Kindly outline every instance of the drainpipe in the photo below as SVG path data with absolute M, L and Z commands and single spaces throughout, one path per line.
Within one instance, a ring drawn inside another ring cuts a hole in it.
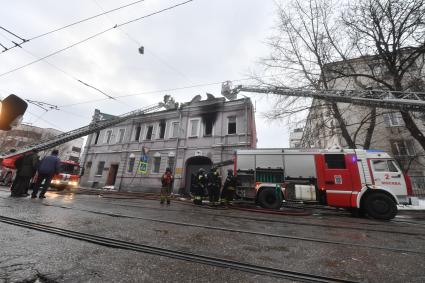
M 121 175 L 119 184 L 118 191 L 121 191 L 122 186 L 122 182 L 124 175 L 126 171 L 126 167 L 130 153 L 128 150 L 130 148 L 128 148 L 130 144 L 132 137 L 132 135 L 134 127 L 134 120 L 132 120 L 130 133 L 129 140 L 127 144 L 127 149 L 125 161 L 123 165 L 123 170 Z M 122 149 L 124 152 L 124 146 L 126 145 L 122 145 Z
M 248 127 L 249 129 L 248 124 L 249 124 L 248 119 L 248 105 L 247 107 L 248 98 L 246 97 L 244 98 L 245 106 L 245 120 L 246 124 L 245 139 L 246 146 L 248 149 Z
M 173 167 L 174 177 L 176 173 L 176 172 L 178 156 L 179 143 L 180 139 L 182 124 L 182 113 L 181 109 L 178 109 L 179 115 L 179 125 L 177 138 L 176 143 L 176 147 L 175 158 Z M 175 190 L 174 185 L 175 187 L 175 182 L 173 185 L 173 191 Z M 182 179 L 182 175 L 181 177 L 180 179 Z M 181 175 L 183 174 L 179 174 Z

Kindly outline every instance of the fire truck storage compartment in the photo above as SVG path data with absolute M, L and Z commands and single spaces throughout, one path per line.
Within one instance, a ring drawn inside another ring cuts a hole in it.
M 316 170 L 314 156 L 313 154 L 305 155 L 307 154 L 284 154 L 284 162 L 285 174 L 286 178 L 313 178 L 317 177 L 316 174 Z
M 304 184 L 290 183 L 285 186 L 285 199 L 288 200 L 294 200 L 311 201 L 315 201 L 317 200 L 316 193 L 316 186 L 311 184 Z

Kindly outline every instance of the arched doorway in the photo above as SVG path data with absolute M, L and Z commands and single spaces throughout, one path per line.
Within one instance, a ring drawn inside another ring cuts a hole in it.
M 203 156 L 195 156 L 190 158 L 186 161 L 185 172 L 185 186 L 182 193 L 185 194 L 189 194 L 191 182 L 192 174 L 196 175 L 196 174 L 201 167 L 207 171 L 209 171 L 213 164 L 210 158 Z

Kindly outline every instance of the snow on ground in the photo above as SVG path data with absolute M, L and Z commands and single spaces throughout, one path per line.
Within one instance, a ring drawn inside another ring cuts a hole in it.
M 419 199 L 419 205 L 399 205 L 398 208 L 400 210 L 425 210 L 425 199 Z

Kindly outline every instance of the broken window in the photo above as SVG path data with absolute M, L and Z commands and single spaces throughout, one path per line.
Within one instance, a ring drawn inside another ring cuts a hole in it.
M 209 120 L 205 120 L 204 126 L 205 126 L 204 132 L 204 136 L 212 136 L 213 126 L 214 124 L 212 120 L 208 119 Z
M 122 143 L 124 139 L 125 129 L 119 129 L 119 138 L 118 143 Z
M 146 136 L 145 140 L 146 138 L 146 140 L 150 140 L 152 139 L 153 125 L 149 125 L 147 129 Z
M 100 132 L 99 131 L 97 132 L 96 133 L 94 144 L 96 145 L 98 143 L 99 135 L 100 137 Z
M 172 170 L 173 170 L 175 161 L 175 157 L 173 156 L 169 156 L 168 159 L 167 167 L 171 169 Z
M 160 121 L 159 126 L 159 139 L 164 139 L 165 133 L 166 125 L 165 121 L 161 120 L 163 121 Z
M 136 127 L 135 137 L 135 141 L 139 141 L 140 137 L 141 130 L 141 126 L 140 125 Z
M 229 117 L 228 118 L 228 134 L 236 134 L 236 116 L 231 116 Z
M 108 130 L 106 133 L 105 142 L 107 144 L 109 144 L 111 142 L 112 134 L 112 130 Z

